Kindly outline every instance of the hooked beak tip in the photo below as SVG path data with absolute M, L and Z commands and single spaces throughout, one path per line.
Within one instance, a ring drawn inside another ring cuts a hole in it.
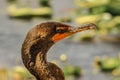
M 96 24 L 92 23 L 88 23 L 90 24 L 87 24 L 88 28 L 93 29 L 97 29 L 97 28 Z

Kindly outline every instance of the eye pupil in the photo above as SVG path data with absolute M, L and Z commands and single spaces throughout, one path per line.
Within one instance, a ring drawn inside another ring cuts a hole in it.
M 64 31 L 59 27 L 57 27 L 56 30 L 57 33 L 62 33 Z
M 63 31 L 60 29 L 56 29 L 56 32 L 61 33 Z

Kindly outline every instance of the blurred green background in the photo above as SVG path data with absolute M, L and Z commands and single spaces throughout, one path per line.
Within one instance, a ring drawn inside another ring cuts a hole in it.
M 72 25 L 76 27 L 87 23 L 94 23 L 98 26 L 96 30 L 82 32 L 72 36 L 57 43 L 52 47 L 48 53 L 48 60 L 58 65 L 63 69 L 66 79 L 67 80 L 120 80 L 120 0 L 0 0 L 0 80 L 35 80 L 35 78 L 27 71 L 22 63 L 21 56 L 21 46 L 26 34 L 29 29 L 35 26 L 35 25 L 45 21 L 57 21 L 65 23 Z

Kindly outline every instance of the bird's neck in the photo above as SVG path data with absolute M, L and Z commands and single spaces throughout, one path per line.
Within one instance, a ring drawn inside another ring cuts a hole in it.
M 49 74 L 48 64 L 46 56 L 47 56 L 47 53 L 50 48 L 53 44 L 53 42 L 45 42 L 39 41 L 37 42 L 36 40 L 35 44 L 33 41 L 33 44 L 30 44 L 29 41 L 25 41 L 23 44 L 22 49 L 22 54 L 23 62 L 24 64 L 31 73 L 36 76 L 40 76 L 41 75 L 42 77 L 42 71 L 44 74 L 45 69 Z M 33 74 L 36 73 L 38 74 Z

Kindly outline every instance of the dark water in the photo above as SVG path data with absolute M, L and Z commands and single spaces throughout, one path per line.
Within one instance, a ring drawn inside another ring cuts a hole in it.
M 48 60 L 59 60 L 59 56 L 63 53 L 65 53 L 68 57 L 69 63 L 73 65 L 77 65 L 83 68 L 83 77 L 78 80 L 112 80 L 114 79 L 110 76 L 100 72 L 101 73 L 95 74 L 93 72 L 93 66 L 92 66 L 94 58 L 96 55 L 101 56 L 107 55 L 108 56 L 117 56 L 118 52 L 120 52 L 120 46 L 119 44 L 107 43 L 103 42 L 85 43 L 80 42 L 74 43 L 72 42 L 71 44 L 70 40 L 66 39 L 65 39 L 60 42 L 56 43 L 50 50 L 48 53 Z M 0 0 L 0 67 L 7 67 L 5 68 L 12 67 L 18 65 L 23 65 L 21 59 L 20 51 L 21 49 L 21 45 L 23 41 L 28 30 L 36 24 L 40 23 L 41 21 L 37 19 L 35 19 L 31 21 L 27 21 L 19 20 L 9 19 L 7 15 L 7 2 L 6 4 L 5 0 Z M 73 0 L 52 0 L 52 4 L 54 9 L 54 15 L 57 16 L 62 16 L 61 11 L 65 8 L 70 8 L 73 6 L 72 1 Z M 63 13 L 64 16 L 67 13 Z M 34 4 L 36 4 L 35 2 Z

